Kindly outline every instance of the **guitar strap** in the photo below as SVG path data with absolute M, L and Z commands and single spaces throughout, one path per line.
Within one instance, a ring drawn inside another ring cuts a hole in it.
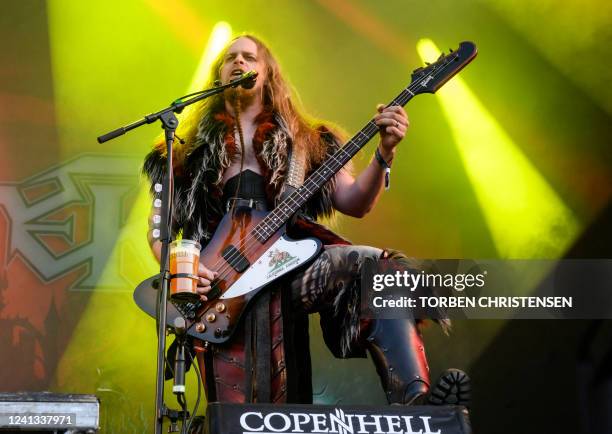
M 289 146 L 288 159 L 288 169 L 287 173 L 280 197 L 281 202 L 303 184 L 305 177 L 306 156 L 304 150 L 301 148 L 294 148 L 293 146 Z

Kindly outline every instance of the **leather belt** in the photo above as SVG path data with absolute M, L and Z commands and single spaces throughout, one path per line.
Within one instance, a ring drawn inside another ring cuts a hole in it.
M 261 211 L 265 211 L 268 209 L 267 205 L 265 201 L 253 199 L 233 198 L 228 198 L 226 205 L 226 212 L 230 212 L 229 211 L 233 205 L 237 208 L 242 207 L 246 207 Z

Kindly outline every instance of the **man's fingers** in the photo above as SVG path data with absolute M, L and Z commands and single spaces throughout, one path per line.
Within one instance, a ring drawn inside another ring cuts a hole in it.
M 202 264 L 200 262 L 199 266 L 198 271 L 199 276 L 207 279 L 210 281 L 214 280 L 218 275 L 218 273 L 211 270 L 207 268 Z
M 196 290 L 198 294 L 206 294 L 211 290 L 211 286 L 209 285 L 205 285 L 207 286 L 198 286 L 196 289 Z
M 375 119 L 375 124 L 378 126 L 394 126 L 398 127 L 401 126 L 405 127 L 409 124 L 407 124 L 407 120 L 403 118 L 394 116 L 392 117 L 384 117 L 380 116 Z
M 407 115 L 403 108 L 399 106 L 393 106 L 387 107 L 379 110 L 379 114 L 375 116 L 374 120 L 389 118 L 394 119 L 403 124 L 408 125 L 409 123 Z
M 403 107 L 395 105 L 394 105 L 386 108 L 384 111 L 388 111 L 397 113 L 405 117 L 407 117 L 407 115 Z
M 386 106 L 382 104 L 378 104 L 376 108 L 378 112 L 393 112 L 398 113 L 404 116 L 407 116 L 405 111 L 403 107 L 398 105 L 396 105 Z
M 206 278 L 200 277 L 198 282 L 198 286 L 210 286 L 212 281 Z
M 386 127 L 385 130 L 386 133 L 394 135 L 400 138 L 401 140 L 404 136 L 406 131 L 402 131 L 400 128 L 396 127 Z

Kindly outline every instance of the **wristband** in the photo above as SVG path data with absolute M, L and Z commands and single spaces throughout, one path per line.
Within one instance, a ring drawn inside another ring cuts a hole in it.
M 389 163 L 385 160 L 380 152 L 379 148 L 377 146 L 375 153 L 375 157 L 377 161 L 384 170 L 385 174 L 385 190 L 389 190 L 390 186 L 390 175 L 391 167 Z

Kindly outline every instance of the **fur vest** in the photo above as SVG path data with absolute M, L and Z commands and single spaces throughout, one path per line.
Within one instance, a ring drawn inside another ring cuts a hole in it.
M 234 339 L 225 344 L 213 346 L 213 350 L 206 353 L 207 395 L 208 399 L 235 402 L 249 402 L 253 397 L 253 390 L 257 390 L 256 396 L 257 402 L 312 402 L 312 388 L 310 374 L 310 357 L 308 341 L 308 315 L 292 313 L 290 297 L 281 297 L 281 290 L 271 295 L 266 290 L 249 311 Z M 223 173 L 239 155 L 239 148 L 235 141 L 235 120 L 225 113 L 205 116 L 200 122 L 195 142 L 182 161 L 175 161 L 173 236 L 182 231 L 183 237 L 199 241 L 203 246 L 208 242 L 224 213 L 223 194 Z M 282 193 L 289 166 L 289 156 L 295 141 L 282 118 L 275 114 L 265 112 L 256 117 L 257 128 L 253 138 L 253 148 L 265 181 L 268 204 L 276 204 Z M 340 148 L 340 142 L 327 128 L 318 128 L 320 148 L 314 151 L 305 149 L 307 176 L 328 156 Z M 335 185 L 333 179 L 306 203 L 301 214 L 310 219 L 331 215 L 333 211 L 331 198 Z M 145 159 L 143 170 L 153 184 L 162 182 L 167 160 L 161 151 L 154 149 Z M 295 230 L 316 236 L 324 242 L 345 242 L 325 228 L 306 219 L 297 219 Z M 286 373 L 270 378 L 270 365 L 285 369 Z M 281 339 L 283 345 L 271 346 L 272 339 Z M 279 318 L 274 316 L 280 305 L 283 313 Z M 251 336 L 258 337 L 253 351 Z M 224 384 L 229 377 L 229 386 Z M 255 378 L 257 387 L 252 386 Z
M 207 243 L 224 213 L 224 205 L 222 201 L 223 174 L 235 158 L 239 158 L 239 149 L 234 138 L 234 118 L 225 113 L 206 115 L 200 122 L 194 146 L 181 162 L 175 162 L 175 174 L 173 236 L 182 231 L 183 237 L 199 241 L 203 246 Z M 294 140 L 283 119 L 277 114 L 263 112 L 256 119 L 257 129 L 253 139 L 254 150 L 266 181 L 268 202 L 275 205 L 281 195 L 288 169 L 289 157 Z M 331 197 L 335 187 L 333 178 L 309 200 L 302 211 L 303 215 L 314 220 L 323 216 L 330 216 L 333 212 Z M 143 171 L 151 181 L 151 186 L 162 181 L 166 166 L 166 154 L 156 148 L 148 154 L 144 162 Z M 318 130 L 324 157 L 332 154 L 342 145 L 337 137 L 327 128 L 320 126 Z M 308 170 L 306 177 L 322 162 L 317 160 L 313 153 L 305 149 Z

